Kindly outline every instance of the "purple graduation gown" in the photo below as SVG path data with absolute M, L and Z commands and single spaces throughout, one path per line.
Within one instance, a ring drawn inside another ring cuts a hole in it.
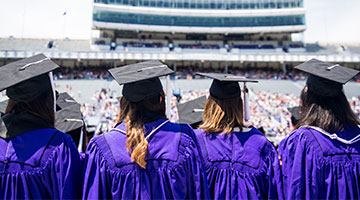
M 209 193 L 203 164 L 197 148 L 192 129 L 187 125 L 167 122 L 149 138 L 148 151 L 146 158 L 147 165 L 145 170 L 131 160 L 130 156 L 126 148 L 126 124 L 122 123 L 109 132 L 92 139 L 87 148 L 86 155 L 86 166 L 84 178 L 83 199 L 209 199 Z M 162 124 L 165 120 L 162 119 L 145 125 L 145 137 L 152 130 Z
M 280 143 L 279 152 L 282 158 L 283 179 L 285 195 L 286 199 L 360 199 L 360 141 L 351 145 L 347 145 L 336 140 L 333 140 L 321 133 L 311 128 L 299 128 L 292 133 Z M 360 134 L 360 129 L 352 130 L 346 128 L 342 131 L 335 134 L 344 139 L 351 139 Z
M 82 180 L 79 154 L 75 145 L 70 136 L 63 133 L 55 129 L 40 129 L 24 133 L 10 139 L 4 139 L 0 138 L 0 199 L 72 199 L 81 197 L 81 190 Z
M 281 179 L 281 170 L 279 164 L 278 156 L 275 147 L 266 139 L 264 135 L 255 128 L 253 126 L 248 132 L 234 132 L 231 134 L 222 134 L 216 133 L 207 134 L 201 129 L 194 130 L 204 158 L 211 199 L 283 199 Z

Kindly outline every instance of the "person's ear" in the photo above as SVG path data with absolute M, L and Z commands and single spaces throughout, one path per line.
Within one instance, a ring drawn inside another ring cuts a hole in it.
M 162 95 L 158 95 L 160 96 L 160 100 L 159 98 L 161 104 L 163 100 L 163 99 Z

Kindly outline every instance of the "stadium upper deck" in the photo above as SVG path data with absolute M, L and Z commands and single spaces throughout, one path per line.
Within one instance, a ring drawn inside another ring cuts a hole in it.
M 190 33 L 258 33 L 291 32 L 300 32 L 305 30 L 305 10 L 303 7 L 303 0 L 209 0 L 205 1 L 201 0 L 94 0 L 93 23 L 96 28 L 101 29 L 134 30 L 138 31 Z
M 223 47 L 212 49 L 191 49 L 177 47 L 171 52 L 168 47 L 129 47 L 119 46 L 114 50 L 110 50 L 108 46 L 91 44 L 91 41 L 56 40 L 52 42 L 53 47 L 49 48 L 49 40 L 4 39 L 0 39 L 0 66 L 4 65 L 12 59 L 18 59 L 41 53 L 42 53 L 54 59 L 68 61 L 66 66 L 77 66 L 76 62 L 90 61 L 95 63 L 100 66 L 102 62 L 115 62 L 119 65 L 127 62 L 154 59 L 170 62 L 196 62 L 201 64 L 210 62 L 231 63 L 230 65 L 238 65 L 242 66 L 247 63 L 277 63 L 276 66 L 286 63 L 296 63 L 303 62 L 312 58 L 317 58 L 324 61 L 351 64 L 351 66 L 360 69 L 360 47 L 352 46 L 321 46 L 314 44 L 308 44 L 300 51 L 295 51 L 298 49 L 289 49 L 289 52 L 285 52 L 281 49 L 277 48 L 273 49 L 245 49 L 233 48 L 228 51 Z

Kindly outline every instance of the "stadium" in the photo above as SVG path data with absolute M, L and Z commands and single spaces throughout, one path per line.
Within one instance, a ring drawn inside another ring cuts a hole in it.
M 252 92 L 250 101 L 256 103 L 258 98 L 256 94 L 263 91 L 273 92 L 285 98 L 288 94 L 294 94 L 293 100 L 282 104 L 279 109 L 275 111 L 260 105 L 254 111 L 261 109 L 270 115 L 276 113 L 280 119 L 271 119 L 268 124 L 283 124 L 280 130 L 269 125 L 264 128 L 277 142 L 290 132 L 287 121 L 288 113 L 285 108 L 298 104 L 297 97 L 304 84 L 305 74 L 294 71 L 293 67 L 312 58 L 328 62 L 338 63 L 349 68 L 360 69 L 360 47 L 349 45 L 332 45 L 308 44 L 304 42 L 303 35 L 306 28 L 304 0 L 256 0 L 252 1 L 236 0 L 173 0 L 169 1 L 159 0 L 93 0 L 92 5 L 91 40 L 51 39 L 24 39 L 12 37 L 0 39 L 0 66 L 25 57 L 43 53 L 63 68 L 55 72 L 59 91 L 67 91 L 77 100 L 84 104 L 84 113 L 89 113 L 100 96 L 120 96 L 121 89 L 116 84 L 105 80 L 112 80 L 108 74 L 107 69 L 147 60 L 159 60 L 166 64 L 177 72 L 170 83 L 174 95 L 180 93 L 183 97 L 180 102 L 185 102 L 206 93 L 210 80 L 199 80 L 193 72 L 225 72 L 263 80 L 258 84 L 249 85 Z M 352 82 L 344 88 L 359 113 L 358 84 Z M 114 120 L 115 116 L 97 116 L 93 112 L 87 124 L 97 124 L 100 120 L 109 126 L 104 131 L 113 125 L 108 119 Z M 178 120 L 175 96 L 171 102 L 172 113 L 170 118 L 174 121 Z M 88 84 L 91 90 L 79 92 Z M 256 119 L 256 125 L 261 125 L 264 120 Z M 77 82 L 71 79 L 91 79 Z M 196 95 L 192 94 L 193 90 L 199 91 Z M 253 113 L 258 119 L 260 114 Z

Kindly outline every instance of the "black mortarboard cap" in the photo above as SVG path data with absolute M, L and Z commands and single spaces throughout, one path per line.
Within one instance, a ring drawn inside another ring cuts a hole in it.
M 82 121 L 82 116 L 79 104 L 76 104 L 69 106 L 60 110 L 55 113 L 55 128 L 65 133 L 69 133 L 69 132 L 82 127 L 84 124 L 83 119 Z
M 204 108 L 206 101 L 206 96 L 202 96 L 202 97 L 180 104 L 177 104 L 178 113 L 179 117 L 179 123 L 184 123 L 192 125 L 200 122 L 203 120 L 203 114 Z
M 232 98 L 239 97 L 241 93 L 240 88 L 238 82 L 259 82 L 256 80 L 248 79 L 244 77 L 230 74 L 210 73 L 196 73 L 196 74 L 214 79 L 211 85 L 210 90 L 210 95 L 218 99 L 227 99 Z
M 34 56 L 16 61 L 1 67 L 0 68 L 0 91 L 7 89 L 6 93 L 8 97 L 17 102 L 24 102 L 29 101 L 37 97 L 44 92 L 51 89 L 51 83 L 49 75 L 47 73 L 59 67 L 58 65 L 53 62 L 49 58 L 42 54 L 39 54 Z
M 341 93 L 343 88 L 343 84 L 347 83 L 350 80 L 359 73 L 359 71 L 341 66 L 337 64 L 330 63 L 321 61 L 316 59 L 312 59 L 295 67 L 297 69 L 310 74 L 308 77 L 306 82 L 309 92 L 323 96 L 335 96 Z
M 5 114 L 6 109 L 8 104 L 8 100 L 4 100 L 6 101 L 1 101 L 0 104 L 0 116 L 4 114 Z
M 158 61 L 151 60 L 153 61 L 149 61 L 128 65 L 108 70 L 111 74 L 120 85 L 124 84 L 122 92 L 123 96 L 130 102 L 138 102 L 148 97 L 153 96 L 160 93 L 163 89 L 159 78 L 157 77 L 168 75 L 174 73 L 168 66 Z
M 65 93 L 60 93 L 56 101 L 56 105 L 61 109 L 63 109 L 69 106 L 74 105 L 79 103 L 77 102 L 76 101 L 76 100 L 71 97 L 67 92 L 63 92 Z
M 295 107 L 288 108 L 289 113 L 290 111 L 291 117 L 291 122 L 293 126 L 297 126 L 296 125 L 299 121 L 301 119 L 301 115 L 300 108 L 299 106 Z
M 288 108 L 288 110 L 293 118 L 298 121 L 300 119 L 301 115 L 300 111 L 300 107 L 296 106 L 298 107 L 292 107 Z

